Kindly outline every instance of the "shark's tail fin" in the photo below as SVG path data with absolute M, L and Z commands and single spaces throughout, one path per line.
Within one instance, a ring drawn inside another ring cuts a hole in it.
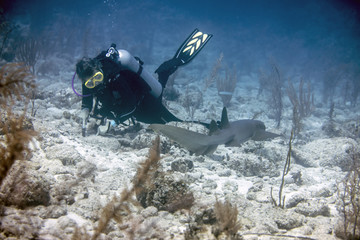
M 193 153 L 197 155 L 204 155 L 213 153 L 216 149 L 218 145 L 216 144 L 206 144 L 209 136 L 177 127 L 169 125 L 156 124 L 152 124 L 148 127 L 155 131 L 161 133 L 166 136 L 173 140 Z

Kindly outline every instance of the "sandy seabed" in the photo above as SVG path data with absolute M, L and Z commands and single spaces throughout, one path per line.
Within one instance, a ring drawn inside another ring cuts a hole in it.
M 229 200 L 238 210 L 238 217 L 241 227 L 238 233 L 245 239 L 332 239 L 337 239 L 335 231 L 342 219 L 339 210 L 338 186 L 347 174 L 352 151 L 359 151 L 355 127 L 359 123 L 358 108 L 344 107 L 335 109 L 334 120 L 331 131 L 327 128 L 329 107 L 321 104 L 317 98 L 312 116 L 303 119 L 303 129 L 293 143 L 290 171 L 285 177 L 282 196 L 285 196 L 285 208 L 275 207 L 271 199 L 271 188 L 274 200 L 278 201 L 278 194 L 287 153 L 291 128 L 292 106 L 284 95 L 284 112 L 280 128 L 276 129 L 276 123 L 269 113 L 266 96 L 257 97 L 258 85 L 255 77 L 249 76 L 240 80 L 228 108 L 229 120 L 249 119 L 257 113 L 262 112 L 257 118 L 265 123 L 267 130 L 284 135 L 270 141 L 257 142 L 249 141 L 238 147 L 219 146 L 215 152 L 208 156 L 196 156 L 161 135 L 161 169 L 174 179 L 185 183 L 196 199 L 191 210 L 179 210 L 173 213 L 151 206 L 144 208 L 139 205 L 133 205 L 125 227 L 111 221 L 99 239 L 129 239 L 129 227 L 134 230 L 134 239 L 184 239 L 184 234 L 197 214 L 205 209 L 212 209 L 215 202 Z M 79 118 L 81 99 L 73 93 L 68 81 L 62 80 L 55 84 L 48 85 L 49 78 L 38 77 L 38 95 L 34 102 L 37 111 L 32 120 L 34 128 L 38 133 L 32 144 L 33 152 L 30 160 L 25 162 L 28 182 L 36 183 L 22 188 L 16 197 L 33 198 L 45 191 L 49 197 L 45 200 L 46 206 L 40 205 L 20 209 L 16 206 L 6 206 L 0 220 L 3 234 L 0 238 L 18 239 L 71 239 L 76 227 L 81 227 L 91 235 L 95 229 L 102 208 L 125 188 L 130 187 L 139 164 L 147 158 L 151 143 L 157 135 L 144 124 L 134 127 L 118 127 L 106 136 L 97 136 L 93 127 L 95 123 L 92 119 L 88 124 L 87 136 L 82 138 Z M 220 120 L 222 103 L 214 85 L 203 92 L 203 105 L 195 112 L 194 120 Z M 189 115 L 181 104 L 182 98 L 186 93 L 185 83 L 191 91 L 202 90 L 203 86 L 190 83 L 180 77 L 175 85 L 181 96 L 178 100 L 165 102 L 170 111 L 180 118 L 189 119 Z M 6 179 L 8 184 L 18 177 L 21 162 L 17 162 Z M 207 130 L 197 124 L 177 124 L 177 126 L 203 133 Z M 211 225 L 207 225 L 208 229 L 202 232 L 202 239 L 211 239 Z M 2 193 L 6 194 L 8 185 L 3 184 Z M 67 79 L 70 74 L 64 74 L 60 79 Z M 22 106 L 17 104 L 16 109 L 21 111 Z

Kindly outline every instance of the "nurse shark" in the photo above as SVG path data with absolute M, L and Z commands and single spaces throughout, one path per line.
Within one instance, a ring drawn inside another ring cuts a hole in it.
M 218 125 L 214 120 L 212 120 L 209 127 L 209 135 L 207 135 L 192 131 L 182 128 L 169 125 L 159 124 L 152 124 L 148 127 L 155 131 L 164 135 L 178 143 L 183 147 L 187 149 L 191 152 L 197 155 L 205 155 L 213 153 L 216 149 L 218 145 L 225 144 L 225 146 L 239 146 L 248 140 L 262 141 L 281 136 L 280 135 L 266 131 L 263 121 L 247 119 L 229 122 L 226 108 L 223 108 L 221 121 Z

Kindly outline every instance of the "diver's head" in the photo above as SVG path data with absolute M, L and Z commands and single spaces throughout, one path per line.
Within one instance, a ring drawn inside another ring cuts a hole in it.
M 82 81 L 87 88 L 91 89 L 97 86 L 102 83 L 103 79 L 103 74 L 101 69 L 102 65 L 99 61 L 100 60 L 83 57 L 76 65 L 76 72 L 81 81 Z

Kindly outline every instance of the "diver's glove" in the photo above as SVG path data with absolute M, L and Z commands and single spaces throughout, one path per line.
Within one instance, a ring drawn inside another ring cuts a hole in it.
M 111 128 L 115 128 L 117 125 L 117 124 L 114 120 L 110 120 L 110 126 Z
M 173 58 L 163 63 L 156 69 L 155 73 L 157 73 L 159 77 L 158 78 L 163 87 L 165 87 L 167 81 L 170 75 L 174 73 L 181 64 L 181 60 L 177 58 Z
M 89 110 L 88 108 L 84 108 L 84 110 L 83 108 L 79 116 L 82 120 L 82 136 L 85 137 L 86 133 L 86 128 L 87 122 L 89 115 Z
M 108 134 L 108 132 L 110 128 L 110 123 L 111 122 L 107 121 L 106 120 L 105 125 L 100 125 L 97 130 L 97 135 L 105 135 L 107 132 Z
M 109 132 L 109 131 L 117 126 L 116 122 L 114 120 L 110 120 L 106 119 L 104 125 L 100 125 L 98 128 L 97 133 L 97 135 L 104 135 Z
M 82 109 L 80 115 L 79 113 L 79 117 L 83 120 L 83 122 L 87 120 L 89 116 L 89 109 L 87 108 L 83 108 L 85 109 Z

